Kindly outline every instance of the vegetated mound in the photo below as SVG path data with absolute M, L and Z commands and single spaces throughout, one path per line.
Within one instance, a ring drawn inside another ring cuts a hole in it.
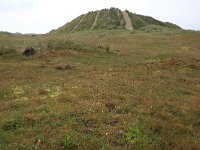
M 14 35 L 12 33 L 5 31 L 0 31 L 0 35 Z
M 53 34 L 60 33 L 66 33 L 78 31 L 86 30 L 90 30 L 111 29 L 118 29 L 137 30 L 144 29 L 145 27 L 152 26 L 158 26 L 158 28 L 177 29 L 181 29 L 180 27 L 174 24 L 167 22 L 162 22 L 151 17 L 135 14 L 126 10 L 127 11 L 122 11 L 119 9 L 115 8 L 112 8 L 108 9 L 104 9 L 96 11 L 92 11 L 86 14 L 83 14 L 58 29 L 54 30 L 53 30 L 49 33 L 55 33 Z

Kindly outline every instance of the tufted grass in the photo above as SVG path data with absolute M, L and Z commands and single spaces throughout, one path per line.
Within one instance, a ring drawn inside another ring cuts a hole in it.
M 20 54 L 9 56 L 6 54 L 0 58 L 0 149 L 96 149 L 200 149 L 200 100 L 200 43 L 199 45 L 200 35 L 198 32 L 171 33 L 134 33 L 124 30 L 113 30 L 109 31 L 103 30 L 101 31 L 86 31 L 73 33 L 64 37 L 56 36 L 38 36 L 34 37 L 8 36 L 4 36 L 0 37 L 1 45 L 5 47 L 12 47 L 16 48 L 24 46 L 24 38 L 30 41 L 30 45 L 35 42 L 41 48 L 40 52 L 33 56 L 29 57 L 25 57 Z M 66 64 L 74 67 L 69 70 L 58 70 L 54 67 L 58 64 Z M 98 47 L 99 45 L 108 46 L 110 50 L 108 52 L 104 49 Z M 71 41 L 76 46 L 63 42 L 63 38 L 67 41 Z M 53 47 L 46 47 L 48 43 L 52 44 L 53 40 Z

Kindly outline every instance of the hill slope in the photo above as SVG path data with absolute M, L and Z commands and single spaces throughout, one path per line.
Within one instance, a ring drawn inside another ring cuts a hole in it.
M 151 17 L 135 14 L 126 10 L 127 11 L 122 11 L 119 9 L 115 8 L 111 8 L 109 9 L 105 9 L 98 11 L 92 11 L 86 14 L 81 15 L 70 22 L 68 23 L 56 30 L 51 31 L 50 33 L 65 33 L 85 30 L 106 29 L 126 29 L 130 30 L 137 29 L 141 29 L 150 26 L 154 25 L 153 26 L 176 29 L 181 29 L 180 27 L 174 24 L 166 22 L 162 22 Z

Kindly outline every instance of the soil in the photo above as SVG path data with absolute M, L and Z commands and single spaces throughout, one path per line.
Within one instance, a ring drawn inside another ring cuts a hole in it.
M 99 13 L 99 11 L 98 11 L 96 16 L 95 19 L 95 20 L 91 28 L 90 29 L 90 30 L 94 29 L 94 28 L 96 25 L 98 19 Z
M 126 11 L 122 12 L 123 14 L 123 18 L 125 22 L 125 28 L 129 30 L 133 30 L 132 22 L 131 21 L 130 17 L 129 17 L 127 12 Z
M 85 14 L 81 19 L 79 22 L 71 31 L 72 32 L 78 28 L 78 27 L 82 22 L 87 14 Z

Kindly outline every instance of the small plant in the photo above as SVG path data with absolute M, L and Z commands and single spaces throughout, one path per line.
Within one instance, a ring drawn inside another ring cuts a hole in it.
M 19 119 L 15 120 L 7 121 L 7 122 L 3 124 L 2 129 L 5 131 L 12 131 L 16 130 L 16 129 L 21 127 L 22 125 L 23 127 L 23 123 L 21 119 Z
M 60 143 L 61 146 L 63 150 L 75 150 L 79 148 L 79 144 L 76 140 L 75 138 L 75 134 L 72 130 L 71 132 L 67 133 L 63 138 Z
M 137 32 L 138 31 L 135 30 L 131 31 L 131 34 L 137 34 Z
M 97 47 L 99 49 L 105 50 L 106 52 L 110 52 L 110 46 L 108 45 L 98 44 Z
M 116 108 L 116 103 L 114 101 L 110 101 L 105 104 L 105 105 L 109 110 L 110 111 Z
M 35 120 L 33 118 L 27 117 L 18 116 L 12 120 L 7 121 L 3 124 L 2 129 L 5 131 L 14 131 L 20 128 L 30 127 L 34 126 L 35 122 Z
M 148 142 L 148 138 L 147 135 L 146 135 L 142 132 L 140 127 L 136 125 L 135 125 L 131 127 L 124 133 L 124 137 L 125 141 L 126 141 L 131 144 L 143 144 Z
M 107 45 L 105 48 L 106 50 L 106 52 L 110 52 L 110 46 Z
M 0 89 L 0 98 L 3 99 L 7 97 L 9 93 L 10 92 L 6 89 Z
M 49 92 L 45 89 L 41 89 L 37 92 L 41 95 L 47 95 L 48 93 Z

